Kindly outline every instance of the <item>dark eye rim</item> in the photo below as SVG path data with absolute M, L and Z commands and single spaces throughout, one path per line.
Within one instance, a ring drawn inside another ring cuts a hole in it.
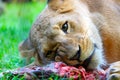
M 62 26 L 62 28 L 60 28 L 64 31 L 63 32 L 67 33 L 68 27 L 68 21 L 66 21 Z

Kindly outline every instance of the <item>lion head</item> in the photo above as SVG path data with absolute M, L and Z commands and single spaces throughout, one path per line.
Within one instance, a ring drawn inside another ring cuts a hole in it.
M 48 0 L 48 4 L 45 9 L 41 13 L 33 25 L 30 32 L 28 40 L 34 50 L 35 50 L 37 57 L 35 56 L 38 62 L 45 64 L 46 64 L 50 61 L 62 61 L 69 65 L 75 66 L 79 65 L 83 65 L 86 68 L 90 69 L 94 69 L 98 67 L 103 63 L 104 63 L 103 55 L 102 50 L 103 52 L 101 38 L 98 31 L 91 18 L 91 15 L 89 11 L 87 6 L 84 4 L 83 4 L 82 0 Z

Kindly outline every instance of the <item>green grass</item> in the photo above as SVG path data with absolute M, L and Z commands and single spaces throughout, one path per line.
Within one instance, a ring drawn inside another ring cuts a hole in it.
M 24 66 L 24 62 L 20 57 L 18 49 L 18 44 L 23 40 L 28 37 L 29 31 L 32 25 L 32 24 L 42 9 L 44 8 L 45 4 L 46 3 L 35 2 L 33 3 L 29 3 L 15 4 L 17 3 L 7 4 L 5 6 L 5 13 L 1 16 L 0 17 L 0 72 L 5 71 L 11 69 L 17 68 L 23 66 Z

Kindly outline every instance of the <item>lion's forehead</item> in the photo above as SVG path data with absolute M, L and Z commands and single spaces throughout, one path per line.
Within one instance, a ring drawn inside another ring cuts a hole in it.
M 77 18 L 80 16 L 76 13 L 69 13 L 61 14 L 55 13 L 57 14 L 52 17 L 49 18 L 49 21 L 51 25 L 59 24 L 59 23 L 67 21 L 69 22 L 80 23 L 80 18 Z M 52 14 L 50 15 L 52 16 Z

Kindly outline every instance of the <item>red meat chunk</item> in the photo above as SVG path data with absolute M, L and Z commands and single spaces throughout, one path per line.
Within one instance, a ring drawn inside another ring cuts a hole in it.
M 11 71 L 14 75 L 19 74 L 20 76 L 25 74 L 29 74 L 26 76 L 26 80 L 28 80 L 32 77 L 33 78 L 34 76 L 40 79 L 43 77 L 43 72 L 44 74 L 44 75 L 46 78 L 50 78 L 48 77 L 53 73 L 54 73 L 61 77 L 73 78 L 75 80 L 81 79 L 82 80 L 97 80 L 95 79 L 101 80 L 105 80 L 106 74 L 107 73 L 103 70 L 99 70 L 87 71 L 81 66 L 80 66 L 77 68 L 73 66 L 69 66 L 64 63 L 60 62 L 54 62 L 46 66 L 42 67 L 37 66 L 27 67 L 20 68 L 16 70 L 13 70 Z

